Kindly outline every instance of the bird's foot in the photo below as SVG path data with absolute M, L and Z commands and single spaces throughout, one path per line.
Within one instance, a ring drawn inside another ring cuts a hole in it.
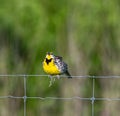
M 54 82 L 55 82 L 55 78 L 53 76 L 49 75 L 50 79 L 49 87 L 51 87 Z
M 57 78 L 60 79 L 60 75 L 57 75 Z
M 49 87 L 53 86 L 52 85 L 52 81 L 50 79 Z

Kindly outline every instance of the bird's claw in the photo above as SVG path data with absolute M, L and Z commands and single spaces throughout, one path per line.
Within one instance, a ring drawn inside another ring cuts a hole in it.
M 56 79 L 56 77 L 51 77 L 53 76 L 49 75 L 50 79 L 49 87 L 52 86 L 53 82 L 54 83 Z M 60 75 L 57 75 L 57 78 L 60 79 Z
M 57 75 L 57 78 L 60 79 L 60 75 Z
M 50 76 L 50 80 L 49 87 L 53 85 L 52 84 L 55 82 L 55 78 L 50 75 L 49 78 Z

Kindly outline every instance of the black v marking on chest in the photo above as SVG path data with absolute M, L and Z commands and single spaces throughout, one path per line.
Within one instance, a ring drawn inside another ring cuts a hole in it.
M 47 59 L 46 57 L 46 61 L 47 65 L 52 61 L 52 57 L 51 59 Z

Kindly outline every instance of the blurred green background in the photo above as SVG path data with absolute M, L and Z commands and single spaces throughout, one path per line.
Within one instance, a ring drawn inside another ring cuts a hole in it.
M 43 75 L 42 62 L 45 56 L 46 52 L 51 51 L 56 55 L 63 56 L 64 61 L 69 65 L 69 72 L 73 75 L 120 75 L 120 54 L 120 1 L 118 0 L 61 0 L 59 1 L 55 0 L 51 1 L 43 0 L 0 0 L 0 74 L 38 74 Z M 27 80 L 27 96 L 37 96 L 46 97 L 50 96 L 57 97 L 71 97 L 75 96 L 86 97 L 92 97 L 92 79 L 72 79 L 62 78 L 54 83 L 52 87 L 48 87 L 49 85 L 49 77 L 28 77 Z M 91 101 L 72 100 L 68 101 L 53 100 L 27 99 L 27 116 L 91 116 Z M 95 97 L 119 98 L 120 94 L 119 90 L 120 88 L 119 83 L 120 79 L 95 79 Z M 0 77 L 0 96 L 12 95 L 15 96 L 24 96 L 23 78 L 15 77 Z M 0 99 L 0 116 L 23 116 L 23 99 Z M 120 102 L 96 101 L 95 104 L 95 116 L 119 116 L 120 112 L 119 108 Z

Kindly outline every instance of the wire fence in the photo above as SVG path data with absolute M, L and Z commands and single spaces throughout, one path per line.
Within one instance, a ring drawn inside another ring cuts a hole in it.
M 101 98 L 95 97 L 95 79 L 100 79 L 98 78 L 106 79 L 115 78 L 113 79 L 118 78 L 120 78 L 120 76 L 88 76 L 90 75 L 86 76 L 71 76 L 74 78 L 91 78 L 92 80 L 92 97 L 88 97 L 88 98 L 76 96 L 72 97 L 36 97 L 38 96 L 34 97 L 30 96 L 31 97 L 27 96 L 26 92 L 27 94 L 26 90 L 27 90 L 26 80 L 27 82 L 27 77 L 34 77 L 32 76 L 37 77 L 50 76 L 48 75 L 31 75 L 21 74 L 17 74 L 15 75 L 0 75 L 0 77 L 20 77 L 24 78 L 24 96 L 10 96 L 12 95 L 4 96 L 0 96 L 0 99 L 12 98 L 13 100 L 13 98 L 16 99 L 23 99 L 24 101 L 24 116 L 27 116 L 26 111 L 26 106 L 27 108 L 26 101 L 28 99 L 33 99 L 48 100 L 73 100 L 75 99 L 85 101 L 91 101 L 91 114 L 92 112 L 91 116 L 94 116 L 95 111 L 94 110 L 94 105 L 95 101 L 120 101 L 120 98 Z

